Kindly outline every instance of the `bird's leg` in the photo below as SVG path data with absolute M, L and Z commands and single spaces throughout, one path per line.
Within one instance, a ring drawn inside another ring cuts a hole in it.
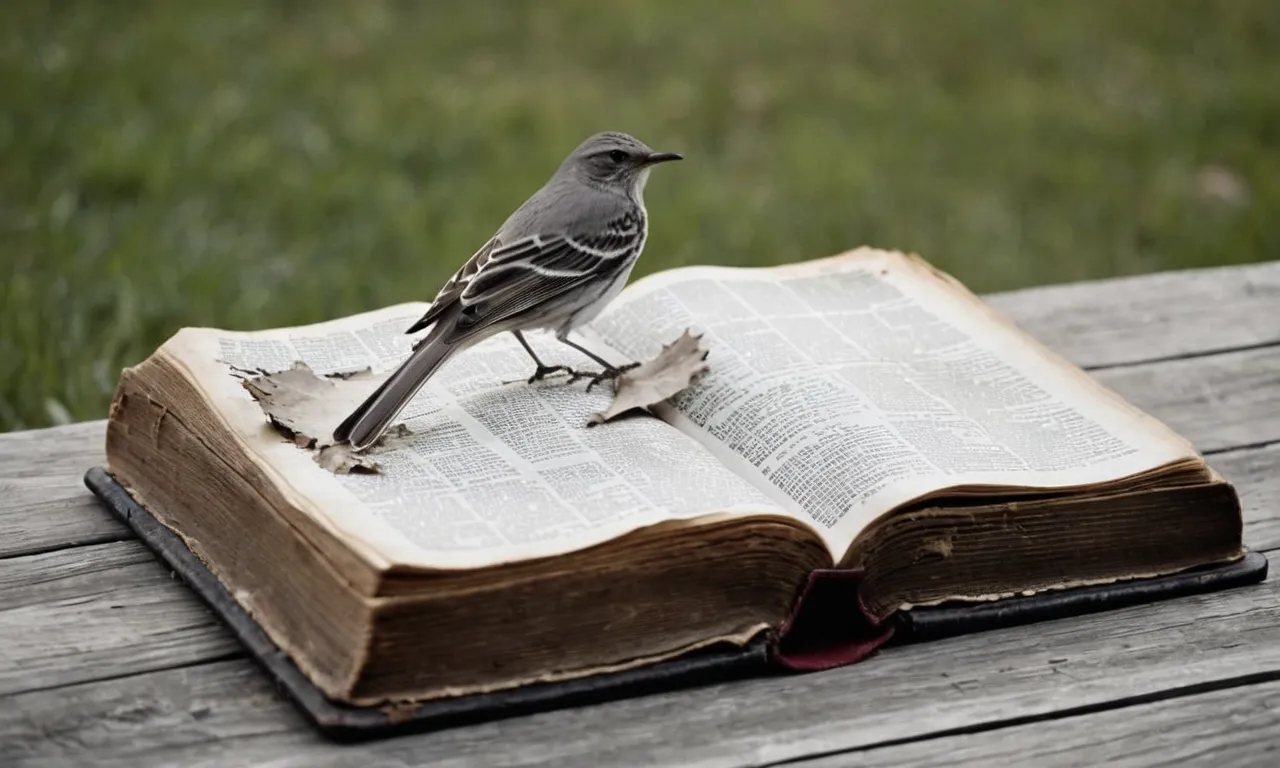
M 539 359 L 519 330 L 512 330 L 513 334 L 536 364 L 536 371 L 526 382 L 531 384 L 556 373 L 566 373 L 573 377 L 577 377 L 578 373 L 568 366 L 561 365 L 553 366 L 547 366 Z
M 604 370 L 598 373 L 590 373 L 572 372 L 570 383 L 584 377 L 590 379 L 587 388 L 588 392 L 595 385 L 607 380 L 615 379 L 625 372 L 638 367 L 641 363 L 635 362 L 620 366 L 615 366 L 586 349 L 569 340 L 566 334 L 557 334 L 557 340 L 579 351 L 600 365 Z

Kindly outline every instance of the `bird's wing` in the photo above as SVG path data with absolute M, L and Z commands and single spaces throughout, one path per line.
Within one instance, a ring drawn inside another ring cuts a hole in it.
M 558 253 L 556 243 L 561 240 L 566 241 L 572 250 L 587 255 L 603 259 L 628 258 L 638 246 L 642 245 L 645 234 L 643 212 L 634 209 L 613 218 L 602 227 L 590 232 L 571 232 L 554 235 L 532 234 L 493 249 L 488 258 L 482 265 L 485 272 L 510 264 L 526 263 L 533 267 L 544 266 L 551 268 L 561 257 Z
M 407 334 L 415 333 L 426 328 L 440 318 L 441 314 L 461 295 L 471 279 L 487 262 L 494 250 L 500 247 L 499 239 L 496 235 L 488 241 L 441 287 L 426 314 L 406 330 Z
M 610 223 L 593 235 L 531 235 L 493 249 L 481 267 L 470 277 L 458 297 L 463 309 L 449 340 L 456 340 L 563 295 L 594 281 L 608 284 L 629 266 L 644 237 L 643 220 L 636 214 L 628 214 Z

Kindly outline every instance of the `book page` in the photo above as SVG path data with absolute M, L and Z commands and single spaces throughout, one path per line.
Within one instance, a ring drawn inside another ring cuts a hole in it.
M 859 257 L 832 258 L 783 268 L 755 269 L 692 267 L 648 277 L 630 287 L 592 326 L 590 331 L 625 358 L 642 359 L 689 327 L 703 333 L 712 372 L 659 411 L 664 418 L 703 441 L 721 460 L 828 533 L 828 545 L 842 552 L 862 528 L 879 515 L 920 495 L 969 486 L 1023 486 L 1050 489 L 1107 481 L 1195 455 L 1189 445 L 1058 360 L 917 261 L 881 252 L 865 252 Z
M 282 371 L 301 359 L 318 375 L 394 368 L 409 352 L 414 338 L 403 333 L 426 309 L 422 305 L 405 305 L 357 317 L 301 328 L 250 333 L 205 330 L 183 342 L 183 363 L 196 369 L 194 378 L 249 444 L 328 523 L 352 541 L 361 541 L 386 563 L 437 568 L 468 567 L 561 553 L 606 541 L 640 527 L 713 513 L 786 514 L 765 494 L 724 467 L 698 442 L 654 417 L 642 417 L 586 427 L 590 415 L 607 407 L 612 393 L 606 385 L 585 393 L 585 382 L 566 385 L 563 378 L 527 385 L 535 365 L 511 334 L 500 334 L 454 356 L 426 385 L 399 416 L 412 434 L 372 449 L 382 473 L 336 475 L 317 466 L 306 451 L 294 447 L 273 430 L 230 369 Z M 593 364 L 549 335 L 525 334 L 543 361 L 587 367 Z

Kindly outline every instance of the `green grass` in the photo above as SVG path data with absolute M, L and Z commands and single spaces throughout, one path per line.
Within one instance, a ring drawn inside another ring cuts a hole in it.
M 184 324 L 255 328 L 310 322 L 404 300 L 425 300 L 582 137 L 599 129 L 629 130 L 656 147 L 684 152 L 687 162 L 660 168 L 649 185 L 652 237 L 638 273 L 698 262 L 758 265 L 822 256 L 862 244 L 914 250 L 979 290 L 1280 257 L 1280 4 L 1273 2 L 887 0 L 883 2 L 686 0 L 491 2 L 13 2 L 0 16 L 0 260 L 0 430 L 104 416 L 121 367 L 137 362 Z

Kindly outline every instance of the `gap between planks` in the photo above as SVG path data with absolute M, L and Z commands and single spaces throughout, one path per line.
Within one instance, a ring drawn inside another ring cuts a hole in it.
M 849 764 L 849 756 L 857 754 L 857 764 L 866 768 L 878 766 L 935 766 L 1028 764 L 1056 766 L 1105 765 L 1114 766 L 1164 766 L 1196 759 L 1227 765 L 1276 765 L 1280 734 L 1280 684 L 1273 674 L 1232 679 L 1229 684 L 1207 690 L 1185 689 L 1176 695 L 1126 706 L 1122 718 L 1114 717 L 1115 707 L 1061 714 L 1052 720 L 1052 739 L 1045 739 L 1046 728 L 1036 728 L 1044 719 L 1020 723 L 1009 721 L 950 734 L 936 734 L 921 739 L 771 764 L 813 768 L 832 768 Z
M 1280 338 L 1269 341 L 1253 344 L 1218 348 L 1136 360 L 1131 361 L 1088 366 L 1083 366 L 1082 369 L 1090 373 L 1149 364 L 1188 360 L 1217 355 L 1251 351 L 1273 347 L 1280 346 Z

